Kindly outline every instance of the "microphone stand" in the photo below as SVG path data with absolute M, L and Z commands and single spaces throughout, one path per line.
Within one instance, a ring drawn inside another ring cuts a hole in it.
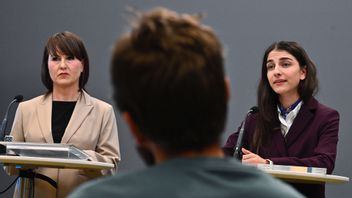
M 242 160 L 243 153 L 242 152 L 243 142 L 243 138 L 244 134 L 245 124 L 247 119 L 250 114 L 258 112 L 258 108 L 255 106 L 251 108 L 250 109 L 247 113 L 241 126 L 238 137 L 236 144 L 234 153 L 234 157 L 238 159 L 238 160 Z
M 3 119 L 0 130 L 0 141 L 12 141 L 13 137 L 6 134 L 6 130 L 8 119 L 7 121 L 9 111 L 12 105 L 13 104 L 17 102 L 21 102 L 23 100 L 23 96 L 21 95 L 19 95 L 15 97 L 10 103 L 7 108 L 4 119 Z

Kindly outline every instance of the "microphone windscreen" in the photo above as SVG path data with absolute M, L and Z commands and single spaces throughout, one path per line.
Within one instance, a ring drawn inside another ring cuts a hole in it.
M 22 102 L 23 100 L 23 96 L 21 95 L 16 95 L 18 96 L 14 97 L 15 102 Z
M 252 113 L 257 113 L 259 110 L 260 109 L 256 106 L 252 106 L 254 107 L 250 108 L 249 112 Z

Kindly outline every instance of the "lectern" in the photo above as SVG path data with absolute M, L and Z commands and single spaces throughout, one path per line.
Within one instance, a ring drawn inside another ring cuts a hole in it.
M 114 168 L 114 164 L 101 162 L 91 161 L 88 154 L 72 145 L 66 144 L 50 144 L 38 143 L 16 142 L 0 142 L 0 162 L 6 166 L 14 166 L 19 169 L 21 179 L 20 186 L 20 191 L 21 197 L 32 198 L 34 193 L 33 185 L 36 175 L 33 170 L 38 167 L 64 168 L 77 169 L 89 169 L 93 170 L 108 169 Z M 54 185 L 56 185 L 54 181 L 47 177 L 42 175 L 39 179 L 43 179 Z
M 336 175 L 326 174 L 326 168 L 302 167 L 304 166 L 295 166 L 275 165 L 261 164 L 257 166 L 257 167 L 267 173 L 277 178 L 288 182 L 297 183 L 305 183 L 316 184 L 331 183 L 340 184 L 349 182 L 349 178 L 344 176 L 340 176 Z

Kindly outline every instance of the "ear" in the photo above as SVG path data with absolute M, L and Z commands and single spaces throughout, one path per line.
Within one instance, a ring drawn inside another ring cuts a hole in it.
M 231 93 L 230 89 L 231 91 L 231 83 L 229 78 L 227 77 L 225 77 L 224 82 L 225 80 L 225 85 L 226 97 L 226 101 L 229 102 Z
M 123 112 L 122 115 L 123 120 L 126 122 L 135 140 L 137 145 L 141 145 L 145 140 L 144 136 L 141 134 L 137 125 L 133 119 L 132 118 L 131 114 L 128 112 Z
M 300 80 L 304 80 L 306 78 L 307 72 L 307 66 L 305 66 L 301 69 L 300 70 Z
M 80 60 L 77 58 L 77 60 L 79 60 L 81 64 L 81 74 L 82 74 L 84 70 L 84 65 L 85 67 L 84 63 L 84 59 Z

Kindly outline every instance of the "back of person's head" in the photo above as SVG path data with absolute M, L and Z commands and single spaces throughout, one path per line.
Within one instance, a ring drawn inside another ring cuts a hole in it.
M 80 90 L 84 89 L 89 77 L 89 58 L 83 42 L 78 36 L 70 32 L 66 31 L 64 32 L 60 32 L 55 34 L 48 38 L 47 44 L 44 48 L 44 50 L 42 62 L 41 75 L 42 82 L 50 93 L 53 88 L 53 82 L 50 76 L 48 66 L 48 61 L 49 55 L 56 56 L 65 55 L 69 57 L 74 57 L 81 61 L 84 67 L 84 68 L 79 80 L 79 88 Z
M 175 153 L 190 150 L 200 150 L 210 145 L 218 143 L 225 124 L 227 108 L 227 96 L 224 79 L 224 72 L 222 50 L 222 46 L 214 32 L 208 27 L 202 25 L 197 17 L 185 14 L 181 15 L 164 8 L 158 8 L 149 12 L 138 15 L 136 24 L 131 32 L 121 38 L 115 45 L 112 60 L 112 82 L 114 86 L 114 97 L 120 111 L 129 113 L 143 135 L 168 152 Z

